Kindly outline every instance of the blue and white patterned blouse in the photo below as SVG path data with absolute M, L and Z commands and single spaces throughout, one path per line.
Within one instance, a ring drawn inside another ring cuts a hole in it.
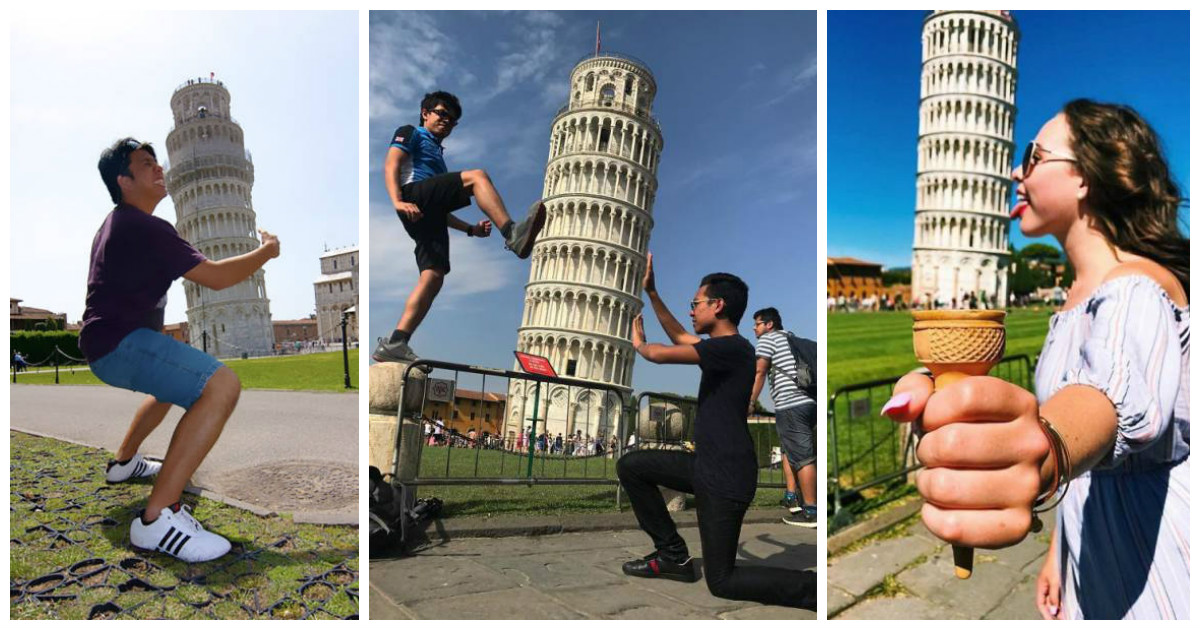
M 1038 401 L 1042 404 L 1065 386 L 1079 384 L 1093 387 L 1107 395 L 1117 411 L 1117 437 L 1112 451 L 1097 467 L 1073 480 L 1057 511 L 1057 530 L 1065 616 L 1072 618 L 1189 619 L 1190 592 L 1189 512 L 1190 508 L 1189 308 L 1179 308 L 1153 279 L 1132 274 L 1103 283 L 1083 304 L 1054 315 L 1037 365 L 1036 384 Z

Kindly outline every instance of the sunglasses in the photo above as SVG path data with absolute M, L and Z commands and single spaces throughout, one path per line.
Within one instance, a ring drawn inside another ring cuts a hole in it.
M 447 110 L 441 109 L 426 110 L 435 115 L 440 119 L 446 121 L 450 126 L 454 126 L 458 124 L 458 120 Z
M 711 299 L 697 300 L 693 300 L 688 303 L 690 308 L 689 310 L 695 310 L 699 304 L 703 303 L 705 304 L 713 302 L 718 300 L 721 298 L 709 298 Z
M 1054 151 L 1041 146 L 1035 141 L 1031 141 L 1027 146 L 1024 153 L 1021 164 L 1022 179 L 1026 179 L 1037 164 L 1051 162 L 1077 162 L 1078 160 L 1073 156 L 1069 154 Z M 1040 153 L 1043 153 L 1060 156 L 1058 159 L 1041 158 Z

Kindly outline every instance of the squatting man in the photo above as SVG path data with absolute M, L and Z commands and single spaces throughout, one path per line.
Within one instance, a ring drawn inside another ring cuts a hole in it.
M 109 385 L 148 394 L 138 408 L 114 459 L 107 465 L 106 482 L 117 483 L 157 475 L 145 508 L 130 524 L 130 540 L 134 547 L 162 552 L 191 563 L 219 558 L 232 548 L 228 539 L 204 529 L 179 500 L 188 481 L 218 439 L 240 396 L 241 384 L 234 372 L 210 355 L 161 333 L 168 290 L 179 276 L 216 291 L 239 284 L 281 252 L 278 238 L 260 229 L 261 245 L 251 252 L 212 262 L 178 234 L 169 222 L 153 215 L 157 205 L 167 194 L 163 170 L 151 145 L 126 137 L 103 151 L 97 168 L 115 206 L 107 216 L 95 236 L 91 249 L 85 311 L 78 343 L 95 375 Z M 185 408 L 162 462 L 149 461 L 137 452 L 142 443 L 164 418 L 173 404 Z

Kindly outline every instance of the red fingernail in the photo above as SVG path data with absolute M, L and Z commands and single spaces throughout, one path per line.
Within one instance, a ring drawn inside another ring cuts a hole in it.
M 887 401 L 881 410 L 880 415 L 892 415 L 893 412 L 906 408 L 911 401 L 911 395 L 906 392 L 897 394 Z

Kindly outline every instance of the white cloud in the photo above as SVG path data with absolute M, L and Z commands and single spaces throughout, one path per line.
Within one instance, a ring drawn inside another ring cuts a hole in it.
M 456 299 L 508 289 L 516 285 L 523 285 L 528 278 L 528 264 L 517 260 L 511 253 L 504 250 L 498 230 L 494 230 L 491 238 L 468 238 L 453 230 L 451 236 L 451 270 L 438 297 L 438 303 L 452 302 Z M 371 300 L 377 303 L 404 302 L 419 276 L 413 252 L 414 243 L 407 234 L 392 208 L 387 203 L 372 203 L 370 207 L 369 232 L 370 236 Z M 474 208 L 465 208 L 458 213 L 463 220 L 473 223 L 483 218 Z M 393 314 L 378 314 L 386 321 Z
M 406 12 L 401 14 L 389 13 L 373 13 L 369 29 L 369 48 L 370 120 L 404 118 L 406 113 L 415 120 L 416 105 L 425 93 L 435 89 L 439 76 L 448 67 L 451 51 L 455 49 L 449 37 L 439 29 L 433 16 L 424 13 Z
M 798 64 L 785 69 L 778 78 L 776 82 L 776 89 L 781 89 L 780 93 L 765 102 L 761 107 L 771 107 L 814 85 L 818 70 L 816 54 Z

